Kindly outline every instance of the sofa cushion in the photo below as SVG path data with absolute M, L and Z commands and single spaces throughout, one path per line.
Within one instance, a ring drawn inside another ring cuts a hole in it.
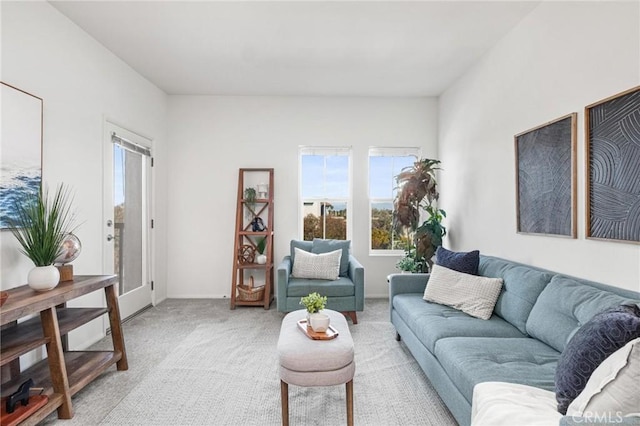
M 635 305 L 624 305 L 608 309 L 596 315 L 576 332 L 568 343 L 559 360 L 555 377 L 556 391 L 559 412 L 565 414 L 570 403 L 582 392 L 593 372 L 605 359 L 632 340 L 640 337 L 640 308 Z
M 295 261 L 295 248 L 298 248 L 305 251 L 310 252 L 311 252 L 312 248 L 312 241 L 292 240 L 291 239 L 290 246 L 290 250 L 291 262 L 292 266 Z
M 639 302 L 630 299 L 624 298 L 613 293 L 592 287 L 572 278 L 559 275 L 556 275 L 541 293 L 529 316 L 526 325 L 526 330 L 528 334 L 542 341 L 559 351 L 564 351 L 567 343 L 580 326 L 587 323 L 595 315 L 605 309 L 619 305 Z
M 338 277 L 338 279 L 333 281 L 321 280 L 307 279 L 291 277 L 287 288 L 287 297 L 301 297 L 306 296 L 314 291 L 319 293 L 323 296 L 332 297 L 355 296 L 355 287 L 353 283 L 349 278 L 343 277 Z
M 439 246 L 436 251 L 436 264 L 460 272 L 473 275 L 478 275 L 479 254 L 478 250 L 467 252 L 456 252 L 448 250 L 441 246 Z
M 393 308 L 411 329 L 417 337 L 430 352 L 434 353 L 436 342 L 442 338 L 471 336 L 476 337 L 511 337 L 518 338 L 524 336 L 519 330 L 501 318 L 494 315 L 488 321 L 472 317 L 456 309 L 443 305 L 424 301 L 421 294 L 413 293 L 395 295 L 392 300 Z
M 552 391 L 554 390 L 554 373 L 560 353 L 554 349 L 537 340 L 530 338 L 519 338 L 453 337 L 439 340 L 436 344 L 435 354 L 449 377 L 466 399 L 471 403 L 474 386 L 479 383 L 489 381 L 501 381 L 529 385 Z
M 296 258 L 293 264 L 292 273 L 292 277 L 314 279 L 334 280 L 338 278 L 340 264 L 341 250 L 336 250 L 331 252 L 319 254 L 310 253 L 295 247 Z
M 593 372 L 584 389 L 569 406 L 567 410 L 567 416 L 583 416 L 595 413 L 613 416 L 619 413 L 626 416 L 632 413 L 637 413 L 640 409 L 640 393 L 638 389 L 640 382 L 640 337 L 628 343 L 623 347 L 605 359 Z
M 479 274 L 488 277 L 503 278 L 503 287 L 493 312 L 503 318 L 518 328 L 522 333 L 526 333 L 526 322 L 533 307 L 539 295 L 550 281 L 553 275 L 550 273 L 502 259 L 481 256 L 479 266 Z
M 344 277 L 348 276 L 349 268 L 349 251 L 351 240 L 343 240 L 323 239 L 313 238 L 311 253 L 320 254 L 330 252 L 341 249 L 342 251 L 340 263 L 339 275 Z
M 424 299 L 431 302 L 439 303 L 453 307 L 475 317 L 486 320 L 491 317 L 496 302 L 501 290 L 502 284 L 502 278 L 493 278 L 481 277 L 459 272 L 439 265 L 434 264 L 424 294 Z

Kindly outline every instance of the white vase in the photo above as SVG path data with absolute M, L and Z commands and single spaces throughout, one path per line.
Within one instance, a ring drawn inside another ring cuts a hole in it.
M 60 278 L 59 270 L 55 266 L 52 265 L 48 266 L 35 267 L 28 273 L 27 282 L 31 288 L 37 291 L 45 291 L 53 289 L 58 285 Z
M 256 263 L 261 264 L 266 264 L 267 260 L 267 256 L 263 254 L 258 254 L 256 258 Z
M 310 325 L 314 332 L 325 332 L 328 328 L 330 323 L 330 319 L 327 314 L 319 313 L 315 313 L 310 315 Z

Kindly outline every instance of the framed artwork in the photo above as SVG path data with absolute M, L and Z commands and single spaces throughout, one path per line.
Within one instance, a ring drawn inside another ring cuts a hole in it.
M 586 238 L 635 243 L 640 243 L 640 86 L 638 86 L 585 107 L 586 189 Z
M 42 178 L 42 159 L 43 99 L 0 81 L 2 105 L 0 147 L 0 229 L 10 228 L 10 219 L 15 218 L 15 207 L 27 193 L 39 190 Z
M 546 235 L 576 238 L 576 131 L 577 113 L 572 113 L 514 136 L 516 166 L 517 232 L 523 234 Z

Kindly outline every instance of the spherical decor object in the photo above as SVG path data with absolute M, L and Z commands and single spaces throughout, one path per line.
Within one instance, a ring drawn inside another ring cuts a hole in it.
M 252 263 L 254 262 L 255 254 L 255 250 L 253 246 L 249 245 L 243 245 L 239 248 L 238 253 L 238 260 L 240 264 L 247 264 Z
M 81 251 L 82 247 L 81 243 L 77 236 L 69 232 L 64 238 L 62 245 L 62 251 L 60 255 L 55 259 L 55 263 L 60 264 L 66 264 L 71 262 L 76 259 L 79 255 Z

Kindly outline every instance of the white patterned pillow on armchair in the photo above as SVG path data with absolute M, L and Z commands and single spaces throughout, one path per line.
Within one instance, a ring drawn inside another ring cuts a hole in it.
M 298 278 L 335 280 L 339 277 L 340 261 L 342 254 L 342 249 L 336 250 L 331 252 L 319 254 L 313 254 L 295 247 L 295 258 L 292 270 L 292 276 Z

